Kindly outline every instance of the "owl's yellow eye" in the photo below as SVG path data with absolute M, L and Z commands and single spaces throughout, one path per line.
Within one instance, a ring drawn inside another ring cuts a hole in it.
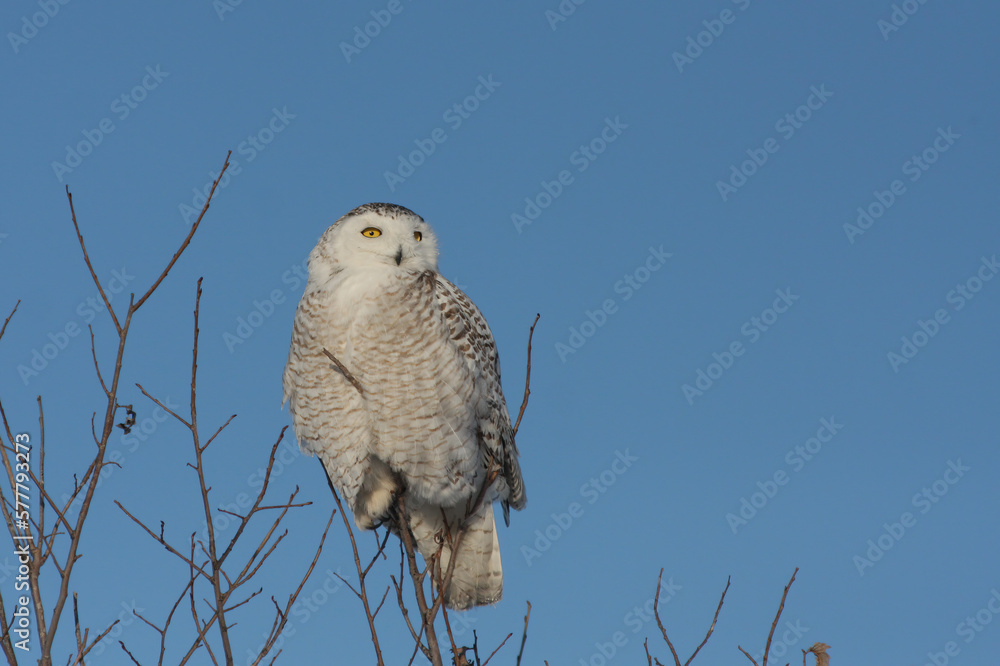
M 361 232 L 363 236 L 370 238 L 374 238 L 379 237 L 382 233 L 380 229 L 373 227 L 368 227 Z
M 415 233 L 414 231 L 414 236 L 415 240 L 420 241 L 422 240 L 422 233 L 418 231 L 416 231 Z

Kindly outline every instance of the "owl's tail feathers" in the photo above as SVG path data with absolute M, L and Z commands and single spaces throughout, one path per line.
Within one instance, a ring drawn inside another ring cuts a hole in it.
M 464 516 L 464 511 L 454 513 L 446 510 L 451 536 L 451 541 L 445 535 L 445 524 L 440 507 L 414 507 L 411 511 L 411 527 L 417 542 L 418 549 L 426 561 L 434 554 L 440 552 L 439 564 L 442 577 L 447 574 L 453 555 L 456 559 L 451 580 L 444 592 L 444 601 L 449 608 L 459 610 L 498 602 L 502 595 L 502 570 L 500 552 L 492 503 L 487 503 L 465 521 L 465 529 L 456 554 L 452 553 L 452 545 L 457 536 L 457 528 Z

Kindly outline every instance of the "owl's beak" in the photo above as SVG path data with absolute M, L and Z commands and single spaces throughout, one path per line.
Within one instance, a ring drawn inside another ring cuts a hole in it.
M 394 258 L 395 258 L 395 263 L 399 266 L 401 262 L 403 253 L 402 246 L 400 246 L 397 251 Z

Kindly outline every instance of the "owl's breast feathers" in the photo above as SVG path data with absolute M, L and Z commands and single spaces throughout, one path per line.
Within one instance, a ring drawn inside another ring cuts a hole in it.
M 488 499 L 502 499 L 519 509 L 524 504 L 524 493 L 507 410 L 500 387 L 499 366 L 493 335 L 477 307 L 456 287 L 433 271 L 359 269 L 342 271 L 324 286 L 304 296 L 297 313 L 285 382 L 286 399 L 290 398 L 298 436 L 305 449 L 321 454 L 333 480 L 352 499 L 362 474 L 355 469 L 372 454 L 385 461 L 420 498 L 446 506 L 454 505 L 478 494 L 489 460 L 496 461 L 502 472 Z M 361 385 L 362 395 L 323 353 L 324 347 L 335 355 Z

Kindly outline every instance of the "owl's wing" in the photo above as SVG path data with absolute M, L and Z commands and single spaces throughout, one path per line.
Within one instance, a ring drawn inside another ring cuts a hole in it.
M 520 511 L 526 504 L 526 496 L 509 414 L 501 388 L 499 357 L 491 330 L 482 314 L 468 296 L 448 280 L 438 275 L 435 289 L 437 301 L 453 341 L 477 379 L 485 399 L 479 410 L 479 422 L 480 440 L 490 457 L 500 465 L 500 473 L 496 485 L 503 509 L 505 521 L 509 526 L 509 505 Z

